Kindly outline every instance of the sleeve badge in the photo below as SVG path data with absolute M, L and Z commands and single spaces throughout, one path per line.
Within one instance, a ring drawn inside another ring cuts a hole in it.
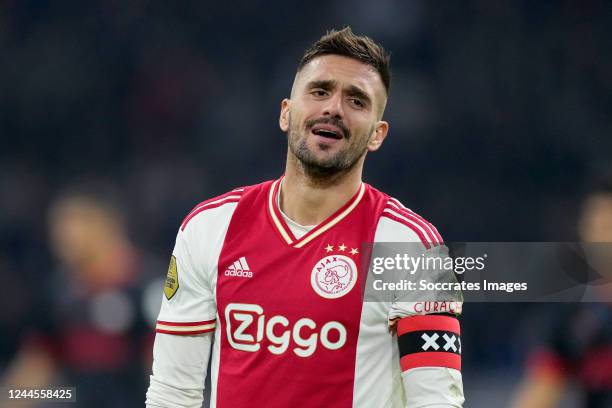
M 179 287 L 178 277 L 178 273 L 176 261 L 176 257 L 173 255 L 171 257 L 165 282 L 164 287 L 164 294 L 169 301 L 173 297 L 177 291 Z

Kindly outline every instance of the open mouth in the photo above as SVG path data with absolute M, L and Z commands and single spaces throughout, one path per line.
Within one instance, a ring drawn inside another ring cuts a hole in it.
M 316 135 L 324 137 L 338 140 L 343 138 L 343 135 L 341 131 L 319 128 L 316 127 L 312 129 L 312 133 Z

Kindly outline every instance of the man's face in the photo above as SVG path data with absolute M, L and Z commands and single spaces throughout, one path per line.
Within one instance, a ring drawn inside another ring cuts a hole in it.
M 49 228 L 51 248 L 60 261 L 66 265 L 70 272 L 82 275 L 92 272 L 80 268 L 85 264 L 98 256 L 100 249 L 105 247 L 100 243 L 116 235 L 116 231 L 120 228 L 118 220 L 112 214 L 88 200 L 77 198 L 67 198 L 51 211 L 49 218 Z
M 336 174 L 352 168 L 363 157 L 368 150 L 373 151 L 379 148 L 388 131 L 388 124 L 380 120 L 387 98 L 384 86 L 378 73 L 373 67 L 350 58 L 336 55 L 327 55 L 312 59 L 296 76 L 292 91 L 291 100 L 284 99 L 281 106 L 280 126 L 288 135 L 290 153 L 294 155 L 311 174 L 324 175 Z
M 586 242 L 612 243 L 612 194 L 601 194 L 590 196 L 586 201 L 583 209 L 579 227 L 582 240 Z
M 612 279 L 612 194 L 601 193 L 593 195 L 587 199 L 584 205 L 580 219 L 579 226 L 580 237 L 583 241 L 591 244 L 586 247 L 586 252 L 590 265 L 603 275 L 607 277 L 608 280 Z

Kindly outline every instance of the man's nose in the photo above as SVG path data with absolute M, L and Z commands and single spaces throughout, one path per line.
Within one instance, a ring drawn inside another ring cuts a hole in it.
M 344 114 L 343 110 L 342 97 L 341 93 L 334 93 L 326 102 L 324 109 L 323 116 L 330 116 L 339 119 L 343 118 Z

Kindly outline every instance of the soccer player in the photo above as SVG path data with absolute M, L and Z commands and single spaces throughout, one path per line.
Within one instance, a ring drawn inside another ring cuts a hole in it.
M 594 269 L 599 276 L 591 284 L 584 300 L 578 303 L 555 304 L 554 315 L 546 321 L 544 332 L 539 347 L 531 351 L 526 375 L 516 393 L 512 407 L 519 408 L 552 408 L 560 406 L 568 390 L 572 388 L 577 391 L 581 399 L 581 407 L 590 408 L 605 408 L 612 407 L 612 250 L 612 172 L 608 172 L 593 181 L 583 202 L 578 224 L 581 241 L 592 244 L 586 247 L 592 252 L 587 256 L 589 267 Z
M 461 407 L 464 399 L 460 366 L 460 331 L 455 308 L 445 302 L 364 302 L 366 272 L 362 242 L 415 242 L 429 253 L 445 248 L 437 228 L 392 198 L 361 181 L 366 153 L 379 150 L 390 128 L 383 118 L 390 82 L 388 53 L 369 37 L 355 35 L 349 28 L 328 33 L 306 51 L 298 66 L 290 97 L 281 102 L 279 126 L 289 139 L 285 174 L 279 179 L 233 190 L 197 205 L 182 221 L 172 255 L 156 330 L 153 370 L 147 395 L 147 407 L 201 407 L 207 365 L 212 351 L 211 407 L 264 407 Z
M 77 389 L 77 406 L 92 408 L 128 408 L 142 403 L 142 389 L 146 388 L 150 357 L 144 352 L 151 343 L 150 317 L 145 309 L 147 273 L 155 263 L 130 240 L 121 210 L 109 196 L 108 192 L 90 181 L 95 187 L 69 187 L 52 202 L 48 213 L 49 245 L 57 261 L 57 269 L 41 277 L 36 295 L 35 312 L 24 333 L 18 352 L 0 379 L 0 388 L 22 389 L 27 387 L 48 388 L 58 384 L 67 384 Z M 12 401 L 17 408 L 48 406 L 37 399 Z M 14 406 L 1 396 L 0 406 L 7 408 Z M 3 335 L 10 336 L 6 330 Z

